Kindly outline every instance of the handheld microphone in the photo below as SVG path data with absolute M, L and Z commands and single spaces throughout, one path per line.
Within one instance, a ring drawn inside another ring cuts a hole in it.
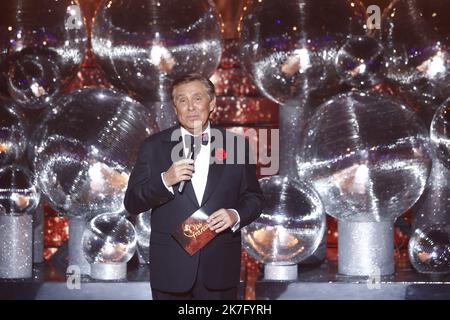
M 182 182 L 181 180 L 178 190 L 179 193 L 182 193 L 185 185 L 186 180 L 183 180 Z M 188 159 L 189 157 L 192 161 L 194 158 L 194 145 L 192 144 L 189 156 Z

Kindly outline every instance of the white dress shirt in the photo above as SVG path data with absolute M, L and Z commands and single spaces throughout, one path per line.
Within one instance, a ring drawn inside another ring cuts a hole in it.
M 208 176 L 211 148 L 210 140 L 211 140 L 210 128 L 210 124 L 208 121 L 208 126 L 202 133 L 208 133 L 208 141 L 207 145 L 201 145 L 200 151 L 196 157 L 194 165 L 194 171 L 191 181 L 198 203 L 201 204 L 206 186 Z M 186 134 L 192 135 L 185 128 L 181 127 L 181 133 L 183 141 L 184 151 L 185 156 L 190 152 L 189 148 L 186 148 L 185 139 Z M 237 217 L 237 221 L 231 229 L 234 232 L 239 228 L 240 224 L 240 217 L 238 212 L 234 209 L 229 209 L 236 213 Z M 174 195 L 173 187 L 168 187 L 164 180 L 163 176 L 164 172 L 161 172 L 161 176 L 164 186 Z

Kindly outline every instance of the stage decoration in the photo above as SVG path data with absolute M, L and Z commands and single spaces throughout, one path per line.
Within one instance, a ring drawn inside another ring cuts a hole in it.
M 243 229 L 243 246 L 252 257 L 265 264 L 265 278 L 275 280 L 295 280 L 297 276 L 297 263 L 307 258 L 318 248 L 325 231 L 325 215 L 321 200 L 312 187 L 305 183 L 292 180 L 288 177 L 274 176 L 260 179 L 260 183 L 265 199 L 263 211 L 260 217 L 248 226 Z
M 242 63 L 254 79 L 255 83 L 264 95 L 278 103 L 283 104 L 290 100 L 300 98 L 312 93 L 319 96 L 330 96 L 339 92 L 341 86 L 341 82 L 335 67 L 335 58 L 341 47 L 353 36 L 363 36 L 365 32 L 365 9 L 356 1 L 304 0 L 288 1 L 267 0 L 255 2 L 249 9 L 245 8 L 243 18 L 240 26 L 242 43 Z
M 399 94 L 415 107 L 420 117 L 429 125 L 436 110 L 441 102 L 450 95 L 449 51 L 450 39 L 450 25 L 447 20 L 450 15 L 450 6 L 445 1 L 435 0 L 419 0 L 403 1 L 395 0 L 384 10 L 381 22 L 381 30 L 375 32 L 380 38 L 384 47 L 387 66 L 387 71 L 386 75 L 389 80 L 399 86 Z
M 148 111 L 142 105 L 125 95 L 108 89 L 87 88 L 65 95 L 44 115 L 44 119 L 36 129 L 30 150 L 39 185 L 53 207 L 65 215 L 90 218 L 100 213 L 109 212 L 119 213 L 124 210 L 123 199 L 131 169 L 135 162 L 139 148 L 144 139 L 157 131 L 157 127 Z
M 33 228 L 32 223 L 34 211 L 39 203 L 40 194 L 36 187 L 36 183 L 32 174 L 29 170 L 23 167 L 15 165 L 0 167 L 0 278 L 7 278 L 11 279 L 22 278 L 29 278 L 32 276 L 33 248 Z
M 374 38 L 367 36 L 357 36 L 349 39 L 339 50 L 336 57 L 336 68 L 339 75 L 346 83 L 353 87 L 360 88 L 370 88 L 380 83 L 384 80 L 384 63 L 383 48 L 379 42 Z
M 210 118 L 213 123 L 226 126 L 251 124 L 261 126 L 278 126 L 278 105 L 270 99 L 263 97 L 249 75 L 240 65 L 240 51 L 238 39 L 230 39 L 225 41 L 220 66 L 209 79 L 215 84 L 216 98 L 216 107 Z
M 279 115 L 280 141 L 279 150 L 281 155 L 280 160 L 279 174 L 294 179 L 302 179 L 297 172 L 295 160 L 299 152 L 298 142 L 304 131 L 305 124 L 315 108 L 328 98 L 349 88 L 340 77 L 336 69 L 336 56 L 340 49 L 352 38 L 365 35 L 365 10 L 359 2 L 343 1 L 338 4 L 334 1 L 282 1 L 268 0 L 253 2 L 251 6 L 242 8 L 244 12 L 240 26 L 242 43 L 241 56 L 242 64 L 252 77 L 256 85 L 265 96 L 282 105 Z M 314 260 L 321 260 L 325 259 L 326 237 L 324 237 Z M 329 15 L 323 15 L 322 12 L 333 12 Z
M 409 257 L 412 265 L 418 272 L 423 273 L 437 275 L 450 273 L 450 224 L 434 224 L 425 227 L 416 229 L 410 239 L 409 246 Z
M 138 256 L 140 264 L 149 264 L 150 259 L 149 254 L 149 250 L 151 229 L 150 220 L 151 210 L 139 214 L 136 218 L 135 226 L 137 241 L 137 248 Z
M 318 109 L 307 125 L 302 154 L 298 158 L 298 168 L 302 176 L 311 181 L 324 203 L 325 211 L 339 220 L 339 272 L 348 275 L 366 276 L 378 271 L 382 275 L 394 273 L 393 246 L 393 224 L 396 218 L 406 211 L 417 201 L 424 190 L 431 166 L 431 160 L 428 142 L 428 133 L 423 124 L 413 112 L 394 98 L 380 93 L 350 92 L 332 98 Z
M 433 159 L 432 169 L 425 191 L 417 203 L 413 208 L 414 216 L 412 224 L 414 229 L 423 229 L 431 225 L 450 223 L 450 218 L 449 214 L 450 210 L 450 151 L 449 129 L 450 127 L 449 116 L 449 99 L 438 109 L 431 124 L 430 135 Z
M 149 102 L 155 103 L 159 101 L 166 104 L 163 110 L 155 110 L 160 116 L 158 124 L 163 128 L 170 126 L 176 119 L 172 109 L 169 105 L 170 99 L 170 87 L 173 80 L 184 74 L 195 72 L 208 76 L 212 75 L 219 63 L 222 50 L 221 45 L 221 31 L 220 24 L 214 3 L 208 0 L 188 1 L 166 0 L 135 0 L 131 1 L 105 1 L 98 12 L 93 25 L 92 48 L 108 78 L 114 85 L 127 91 L 145 105 Z
M 87 41 L 87 34 L 83 19 L 83 15 L 77 2 L 73 0 L 54 0 L 30 1 L 12 0 L 0 2 L 0 87 L 3 94 L 7 94 L 23 106 L 27 108 L 44 108 L 56 97 L 60 94 L 61 90 L 75 75 L 86 53 Z
M 414 208 L 413 233 L 409 241 L 409 258 L 412 265 L 418 272 L 436 275 L 450 273 L 450 218 L 449 214 L 450 210 L 450 170 L 438 159 L 434 157 L 432 170 L 424 193 Z M 438 152 L 436 141 L 433 141 L 434 151 Z M 434 119 L 438 119 L 439 111 Z
M 448 98 L 437 110 L 432 122 L 430 130 L 430 136 L 433 148 L 436 155 L 439 161 L 450 171 L 450 98 Z
M 109 212 L 120 214 L 124 213 L 123 200 L 130 172 L 135 162 L 139 148 L 144 139 L 158 130 L 150 111 L 136 101 L 125 95 L 109 89 L 93 88 L 86 88 L 71 93 L 60 98 L 46 113 L 35 131 L 29 150 L 40 188 L 52 206 L 63 215 L 70 215 L 69 230 L 69 264 L 80 266 L 82 274 L 89 274 L 89 265 L 82 254 L 81 239 L 87 221 L 98 214 Z
M 28 135 L 25 120 L 15 104 L 11 101 L 4 98 L 0 98 L 0 166 L 11 164 L 15 161 L 21 158 L 25 151 L 27 145 Z
M 1 194 L 0 215 L 15 216 L 32 215 L 38 204 L 39 204 L 40 194 L 36 187 L 36 183 L 34 177 L 30 171 L 23 167 L 15 165 L 11 165 L 0 168 L 0 190 Z
M 127 263 L 132 257 L 136 249 L 136 233 L 132 223 L 128 221 L 125 217 L 110 213 L 106 213 L 97 216 L 89 222 L 83 236 L 83 247 L 84 255 L 91 265 L 91 278 L 102 280 L 118 280 L 126 278 L 126 269 Z
M 422 79 L 427 80 L 438 86 L 448 86 L 448 82 L 443 81 L 449 77 L 447 52 L 450 38 L 450 28 L 447 19 L 450 13 L 450 8 L 446 3 L 438 0 L 418 0 L 404 1 L 394 0 L 383 14 L 381 26 L 381 38 L 386 49 L 387 66 L 387 78 L 402 84 L 411 84 Z
M 33 214 L 33 263 L 44 263 L 44 216 L 43 197 L 37 206 Z
M 430 135 L 433 154 L 434 155 L 432 169 L 425 191 L 414 208 L 414 214 L 413 224 L 414 232 L 409 241 L 409 257 L 412 264 L 417 271 L 421 273 L 437 274 L 450 273 L 450 218 L 449 214 L 450 210 L 450 141 L 449 137 L 450 119 L 449 105 L 450 99 L 449 99 L 438 108 L 431 124 Z

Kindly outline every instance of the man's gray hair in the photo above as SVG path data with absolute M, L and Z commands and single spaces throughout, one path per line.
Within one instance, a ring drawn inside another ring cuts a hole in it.
M 202 83 L 205 87 L 210 98 L 212 100 L 215 96 L 215 87 L 213 83 L 207 78 L 200 74 L 194 73 L 190 73 L 176 79 L 172 84 L 171 91 L 172 99 L 174 99 L 173 95 L 176 87 L 183 84 L 189 83 L 194 81 L 198 81 Z

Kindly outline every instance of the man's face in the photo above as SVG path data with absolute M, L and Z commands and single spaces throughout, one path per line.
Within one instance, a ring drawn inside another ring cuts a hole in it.
M 215 96 L 212 100 L 208 94 L 207 90 L 203 83 L 199 81 L 194 81 L 176 86 L 173 93 L 173 97 L 175 108 L 175 112 L 180 123 L 183 127 L 191 133 L 197 135 L 201 133 L 206 128 L 210 113 L 215 109 Z

